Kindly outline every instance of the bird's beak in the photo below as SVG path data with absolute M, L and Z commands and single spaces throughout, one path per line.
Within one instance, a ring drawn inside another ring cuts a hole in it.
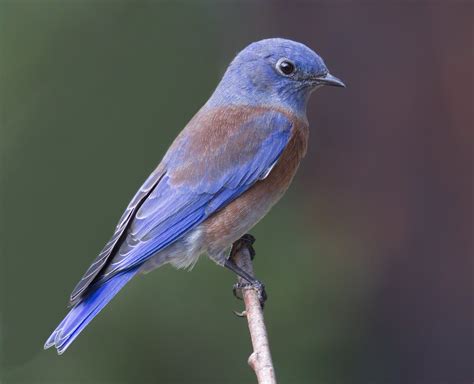
M 315 83 L 319 85 L 324 85 L 340 87 L 346 87 L 344 83 L 341 80 L 334 76 L 329 73 L 325 75 L 316 77 L 315 79 Z

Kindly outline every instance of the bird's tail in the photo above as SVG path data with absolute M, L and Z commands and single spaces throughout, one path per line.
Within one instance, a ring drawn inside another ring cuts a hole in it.
M 91 292 L 80 302 L 74 306 L 54 331 L 45 343 L 44 348 L 46 349 L 54 346 L 57 350 L 58 354 L 62 354 L 89 323 L 134 275 L 138 272 L 137 268 L 116 275 L 104 283 Z

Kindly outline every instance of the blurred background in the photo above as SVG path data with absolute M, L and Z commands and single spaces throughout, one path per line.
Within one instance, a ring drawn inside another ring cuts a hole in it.
M 0 248 L 1 252 L 0 341 L 0 383 L 252 383 L 256 381 L 246 361 L 251 349 L 246 323 L 231 313 L 243 306 L 232 297 L 233 275 L 203 257 L 192 273 L 163 268 L 130 283 L 61 357 L 41 346 L 65 314 L 69 292 L 106 241 L 130 198 L 161 158 L 171 141 L 209 96 L 234 54 L 254 40 L 279 36 L 301 41 L 321 53 L 332 73 L 347 82 L 347 90 L 323 88 L 312 97 L 308 112 L 311 127 L 310 150 L 288 195 L 252 232 L 257 238 L 256 274 L 266 283 L 270 298 L 265 313 L 276 370 L 281 383 L 466 384 L 474 380 L 473 233 L 473 1 L 243 1 L 12 1 L 0 0 Z

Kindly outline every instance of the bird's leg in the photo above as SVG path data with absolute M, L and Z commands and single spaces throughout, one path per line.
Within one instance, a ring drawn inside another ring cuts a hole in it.
M 256 240 L 254 236 L 250 234 L 245 234 L 233 244 L 230 255 L 230 258 L 232 258 L 236 252 L 242 248 L 242 247 L 246 247 L 249 251 L 251 260 L 253 261 L 256 255 L 255 248 L 254 250 L 253 244 L 254 244 Z
M 252 288 L 257 291 L 259 300 L 263 309 L 267 296 L 264 284 L 252 276 L 236 264 L 234 260 L 235 254 L 243 248 L 241 247 L 246 247 L 249 251 L 252 260 L 255 255 L 255 251 L 253 248 L 253 243 L 255 242 L 255 238 L 251 234 L 246 234 L 233 243 L 229 258 L 225 262 L 224 266 L 236 274 L 243 279 L 247 281 L 247 283 L 243 283 L 241 282 L 234 284 L 233 289 L 234 296 L 242 300 L 242 288 Z
M 225 267 L 229 269 L 248 282 L 249 283 L 244 283 L 240 282 L 233 285 L 233 292 L 235 297 L 242 300 L 242 289 L 248 288 L 252 288 L 257 291 L 259 300 L 263 309 L 264 304 L 267 299 L 267 295 L 266 293 L 264 284 L 260 281 L 254 278 L 242 269 L 236 265 L 234 261 L 228 258 L 225 263 Z

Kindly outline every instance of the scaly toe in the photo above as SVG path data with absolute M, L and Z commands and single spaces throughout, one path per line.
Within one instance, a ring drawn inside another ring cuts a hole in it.
M 252 286 L 257 292 L 259 301 L 262 308 L 263 310 L 265 302 L 268 298 L 265 288 L 264 284 L 261 282 L 257 280 Z

